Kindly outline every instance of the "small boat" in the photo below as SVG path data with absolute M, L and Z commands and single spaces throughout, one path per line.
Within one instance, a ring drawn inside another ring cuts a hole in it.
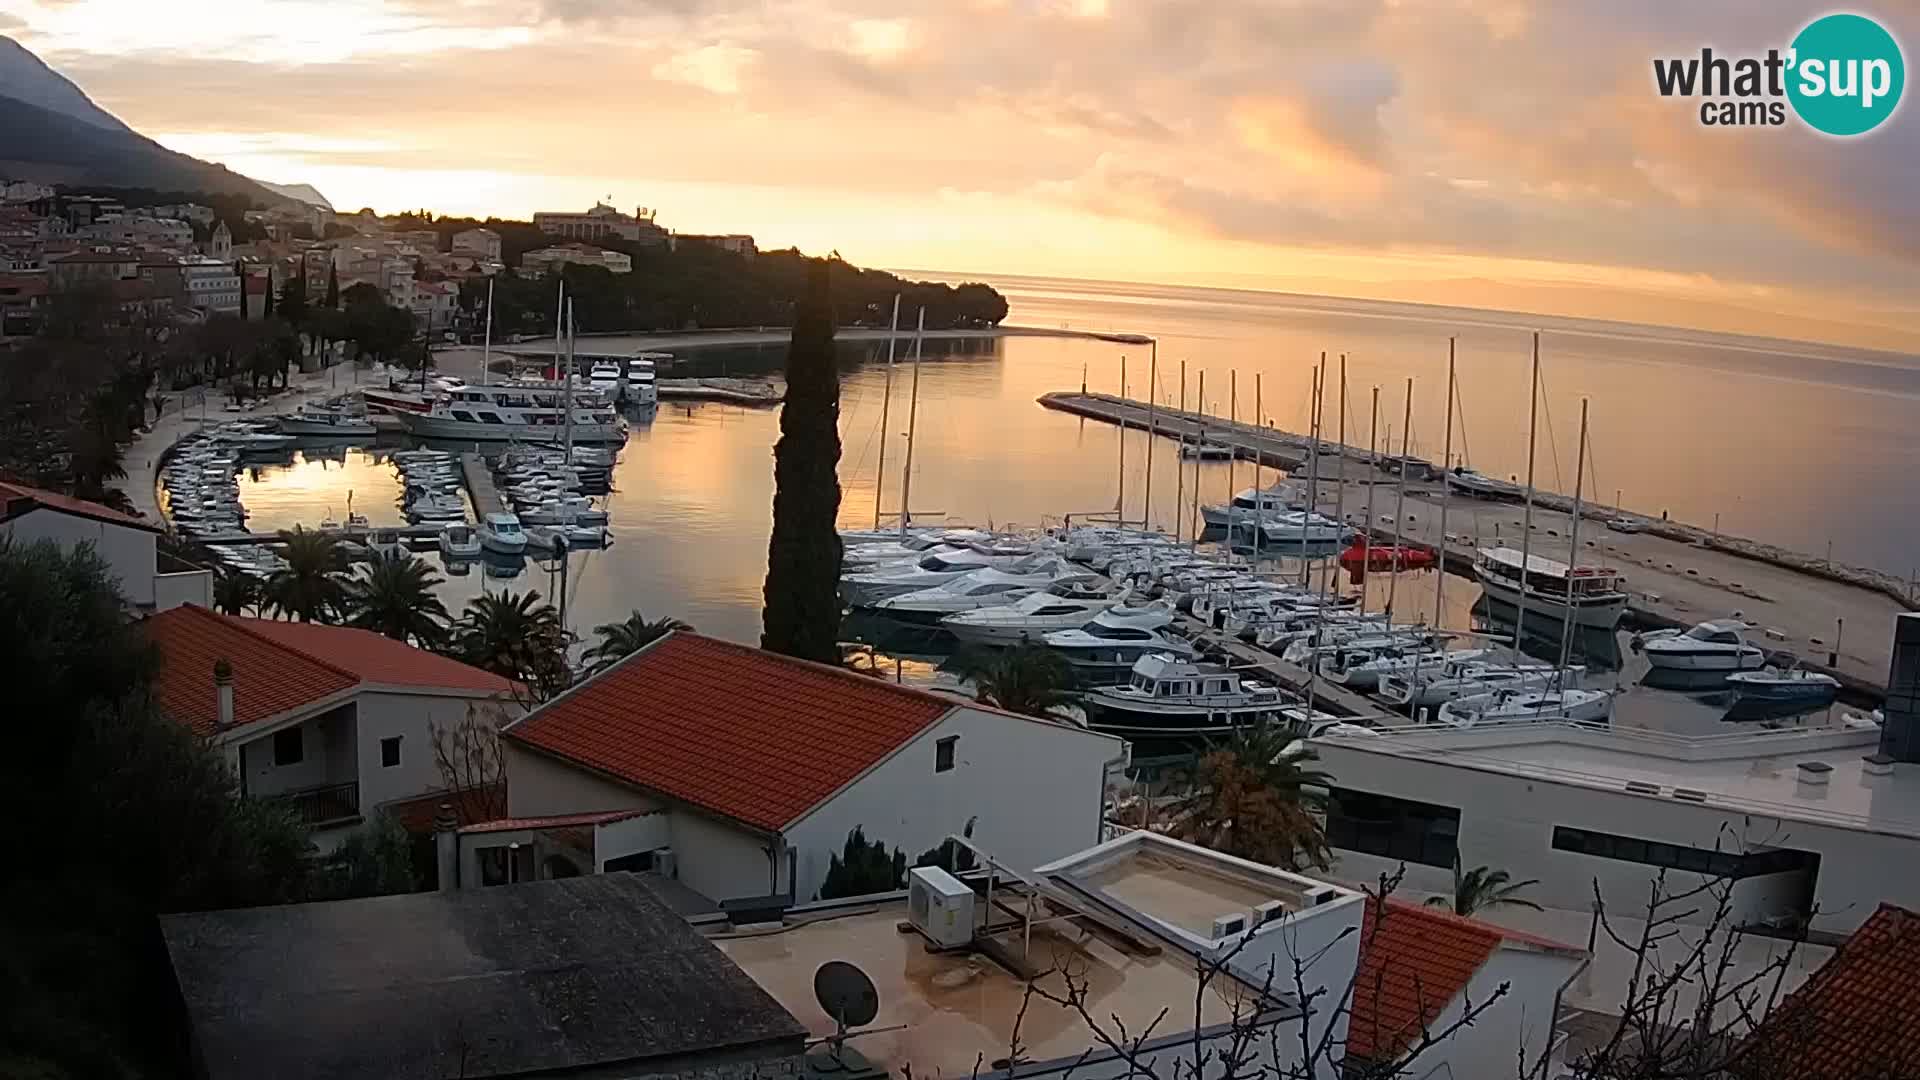
M 308 403 L 294 413 L 281 414 L 277 419 L 278 431 L 282 434 L 297 436 L 342 437 L 370 437 L 377 434 L 377 429 L 362 410 L 351 409 L 344 404 L 322 404 Z
M 519 516 L 526 524 L 555 525 L 604 525 L 610 518 L 606 510 L 594 507 L 590 500 L 584 497 L 556 498 L 540 501 L 521 511 Z
M 1352 527 L 1320 514 L 1300 511 L 1292 511 L 1283 513 L 1266 515 L 1259 520 L 1259 529 L 1262 542 L 1271 546 L 1341 543 L 1353 535 L 1355 531 Z
M 1545 689 L 1555 683 L 1556 669 L 1547 665 L 1490 663 L 1482 661 L 1447 659 L 1399 672 L 1382 674 L 1375 696 L 1391 705 L 1418 711 L 1459 699 L 1487 694 L 1504 689 L 1530 690 Z M 1577 687 L 1585 672 L 1584 666 L 1572 666 L 1560 680 L 1562 686 Z
M 1747 642 L 1740 636 L 1745 624 L 1735 620 L 1719 620 L 1699 623 L 1687 631 L 1659 630 L 1636 635 L 1630 646 L 1643 653 L 1652 667 L 1670 670 L 1707 671 L 1745 671 L 1761 668 L 1766 662 L 1766 651 Z
M 1404 545 L 1386 544 L 1369 544 L 1358 538 L 1337 556 L 1338 563 L 1350 572 L 1390 572 L 1396 570 L 1425 569 L 1434 565 L 1435 557 L 1431 550 Z
M 484 549 L 500 554 L 510 555 L 523 553 L 527 549 L 528 536 L 515 514 L 496 512 L 486 514 L 477 531 Z
M 610 541 L 606 525 L 572 524 L 551 527 L 564 535 L 570 548 L 605 547 Z
M 943 548 L 930 552 L 909 566 L 882 566 L 866 572 L 842 575 L 841 593 L 852 606 L 870 608 L 891 597 L 931 587 L 951 578 L 991 567 L 1019 573 L 1045 562 L 1048 557 L 1031 551 L 1029 545 L 991 546 L 980 545 L 956 550 Z
M 443 557 L 452 560 L 471 560 L 481 557 L 483 546 L 477 531 L 466 523 L 461 523 L 442 529 L 436 542 Z
M 1781 715 L 1818 710 L 1832 704 L 1836 700 L 1840 687 L 1839 680 L 1827 674 L 1795 668 L 1787 670 L 1742 671 L 1727 675 L 1726 683 L 1734 690 L 1734 701 L 1729 714 L 1738 718 L 1742 716 Z
M 588 382 L 595 390 L 610 396 L 614 394 L 622 379 L 622 372 L 618 363 L 610 360 L 601 360 L 593 363 L 589 371 Z
M 1181 446 L 1180 454 L 1182 458 L 1204 460 L 1228 460 L 1237 457 L 1235 448 L 1219 443 L 1209 442 L 1205 443 L 1186 443 Z
M 1524 486 L 1490 477 L 1463 466 L 1457 466 L 1446 473 L 1446 484 L 1453 490 L 1469 496 L 1487 499 L 1523 499 L 1526 491 Z
M 1359 648 L 1339 651 L 1320 658 L 1318 672 L 1330 681 L 1353 689 L 1368 690 L 1376 688 L 1385 676 L 1411 671 L 1420 666 L 1436 668 L 1447 662 L 1484 660 L 1494 652 L 1489 649 L 1471 649 L 1452 654 L 1419 646 L 1404 647 L 1390 646 L 1382 648 Z
M 431 521 L 465 520 L 467 512 L 466 503 L 457 495 L 429 495 L 411 500 L 404 511 L 411 522 Z
M 1225 667 L 1201 664 L 1169 653 L 1155 652 L 1135 660 L 1125 685 L 1094 689 L 1083 696 L 1090 729 L 1131 738 L 1153 736 L 1220 735 L 1239 728 L 1282 720 L 1281 709 L 1293 703 L 1277 686 L 1244 678 Z
M 1592 722 L 1606 721 L 1611 716 L 1614 695 L 1608 692 L 1578 689 L 1540 690 L 1500 690 L 1489 694 L 1459 699 L 1441 705 L 1438 711 L 1438 722 L 1457 727 L 1469 727 L 1482 723 L 1549 720 Z

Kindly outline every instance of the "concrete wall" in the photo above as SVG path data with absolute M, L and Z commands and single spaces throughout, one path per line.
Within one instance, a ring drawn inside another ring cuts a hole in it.
M 147 531 L 46 509 L 37 509 L 0 526 L 0 535 L 11 535 L 17 543 L 31 543 L 42 539 L 51 540 L 63 548 L 70 549 L 90 542 L 117 578 L 121 593 L 130 605 L 149 607 L 155 604 L 154 583 L 156 568 L 156 534 Z
M 1548 907 L 1582 911 L 1590 909 L 1596 884 L 1609 905 L 1641 905 L 1659 868 L 1553 849 L 1553 827 L 1561 825 L 1713 850 L 1778 847 L 1821 852 L 1814 902 L 1819 908 L 1814 929 L 1849 934 L 1887 897 L 1920 897 L 1920 861 L 1912 857 L 1913 842 L 1901 837 L 1741 813 L 1680 800 L 1593 788 L 1353 749 L 1328 739 L 1318 744 L 1322 767 L 1347 787 L 1459 808 L 1459 849 L 1464 866 L 1504 869 L 1516 880 L 1540 879 L 1525 895 Z M 1359 853 L 1338 850 L 1333 875 L 1342 880 L 1369 883 L 1398 868 L 1395 862 Z M 1451 869 L 1409 865 L 1402 887 L 1410 891 L 1451 893 Z M 1670 893 L 1699 884 L 1701 875 L 1670 869 L 1666 876 Z M 1780 890 L 1756 886 L 1740 893 L 1757 901 L 1778 897 Z
M 910 861 L 977 817 L 973 840 L 998 858 L 1024 871 L 1099 843 L 1107 762 L 1124 752 L 1122 741 L 1080 730 L 974 709 L 960 707 L 907 746 L 788 829 L 785 838 L 798 853 L 798 900 L 813 900 L 825 878 L 831 856 L 841 852 L 848 833 L 859 825 L 868 840 L 903 849 Z M 944 773 L 935 771 L 937 741 L 956 735 L 954 767 Z
M 715 820 L 683 807 L 674 807 L 671 816 L 671 842 L 680 881 L 716 902 L 737 898 L 769 895 L 776 890 L 771 874 L 768 847 L 774 840 L 739 826 Z M 785 869 L 783 856 L 780 870 L 784 884 Z
M 656 810 L 662 805 L 645 794 L 524 748 L 510 740 L 504 740 L 504 766 L 507 780 L 508 816 L 520 818 L 626 809 Z
M 488 707 L 483 699 L 456 696 L 367 690 L 359 695 L 358 715 L 357 774 L 360 781 L 363 809 L 370 810 L 389 801 L 406 799 L 446 787 L 435 764 L 432 745 L 432 726 L 455 727 L 463 722 L 470 706 Z M 382 766 L 381 739 L 400 736 L 400 764 L 392 767 Z
M 155 575 L 152 580 L 154 596 L 153 607 L 156 612 L 169 610 L 190 603 L 205 607 L 212 607 L 212 572 L 207 570 L 192 571 Z
M 1409 1063 L 1408 1077 L 1443 1076 L 1466 1078 L 1515 1076 L 1521 1052 L 1531 1068 L 1552 1045 L 1555 1027 L 1555 995 L 1580 967 L 1580 959 L 1566 955 L 1502 947 L 1471 978 L 1466 988 L 1436 1016 L 1430 1028 L 1437 1033 L 1461 1021 L 1470 1007 L 1478 1009 L 1471 1025 L 1457 1029 L 1442 1043 Z M 1509 986 L 1504 994 L 1498 994 L 1502 983 Z
M 607 860 L 672 846 L 672 815 L 663 809 L 636 817 L 597 826 L 595 834 L 595 872 L 603 872 Z

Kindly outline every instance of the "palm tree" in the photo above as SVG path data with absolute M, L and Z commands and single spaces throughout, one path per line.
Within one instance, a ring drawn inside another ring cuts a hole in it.
M 284 549 L 282 555 L 287 564 L 269 577 L 264 588 L 264 600 L 276 613 L 303 621 L 324 621 L 337 616 L 345 598 L 345 590 L 338 569 L 340 562 L 338 546 L 332 537 L 296 526 L 293 530 L 281 530 L 278 535 Z
M 1307 767 L 1317 759 L 1311 748 L 1288 753 L 1294 736 L 1281 725 L 1263 725 L 1239 730 L 1228 740 L 1216 744 L 1199 759 L 1194 792 L 1174 808 L 1171 824 L 1173 835 L 1229 854 L 1290 869 L 1327 868 L 1331 857 L 1323 827 L 1314 812 L 1320 796 L 1309 788 L 1325 788 L 1332 780 L 1327 773 Z
M 403 552 L 391 551 L 363 566 L 344 585 L 343 611 L 349 625 L 374 631 L 393 639 L 429 647 L 441 640 L 451 616 L 434 590 L 445 581 L 425 561 Z
M 1540 883 L 1535 879 L 1510 883 L 1510 876 L 1505 870 L 1492 870 L 1483 866 L 1464 872 L 1457 852 L 1453 865 L 1454 891 L 1453 897 L 1435 896 L 1427 900 L 1428 906 L 1450 906 L 1455 915 L 1471 916 L 1482 910 L 1505 906 L 1513 906 L 1541 910 L 1541 905 L 1517 895 L 1522 890 Z
M 212 600 L 216 610 L 229 615 L 244 615 L 250 610 L 258 610 L 263 602 L 261 581 L 251 575 L 232 570 L 223 570 L 218 573 L 213 582 Z
M 960 657 L 958 667 L 963 676 L 974 684 L 976 700 L 1010 712 L 1039 717 L 1058 716 L 1063 707 L 1075 701 L 1077 680 L 1070 664 L 1056 652 L 1037 644 L 1023 643 L 996 653 L 984 650 L 969 651 Z
M 649 621 L 642 612 L 634 610 L 624 621 L 599 625 L 592 631 L 599 640 L 584 652 L 583 659 L 589 663 L 589 672 L 597 673 L 673 631 L 691 631 L 693 626 L 671 616 Z
M 465 662 L 511 679 L 527 688 L 535 698 L 543 700 L 564 689 L 572 677 L 567 665 L 568 638 L 555 607 L 542 601 L 537 590 L 521 594 L 505 591 L 498 594 L 484 594 L 470 603 L 455 628 L 448 644 L 450 653 Z

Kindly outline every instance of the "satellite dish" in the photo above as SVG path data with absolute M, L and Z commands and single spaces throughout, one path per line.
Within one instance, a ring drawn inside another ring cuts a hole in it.
M 842 1032 L 849 1028 L 871 1024 L 877 1016 L 879 1004 L 877 991 L 871 979 L 858 967 L 845 961 L 833 960 L 822 964 L 814 975 L 814 987 L 817 1001 L 828 1016 L 834 1019 Z

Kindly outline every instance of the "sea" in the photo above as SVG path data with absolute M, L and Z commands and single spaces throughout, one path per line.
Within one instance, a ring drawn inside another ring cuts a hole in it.
M 1537 331 L 1541 376 L 1534 478 L 1541 489 L 1573 491 L 1580 402 L 1589 402 L 1590 450 L 1583 485 L 1588 498 L 1908 576 L 1920 561 L 1920 441 L 1911 437 L 1920 401 L 1920 357 L 1845 347 L 1566 318 L 1245 291 L 1022 277 L 991 278 L 1010 303 L 1009 326 L 1152 336 L 1155 346 L 1073 336 L 1025 335 L 926 341 L 916 375 L 909 348 L 866 342 L 842 344 L 840 522 L 866 528 L 900 510 L 911 429 L 911 497 L 915 520 L 1036 526 L 1096 512 L 1186 529 L 1197 482 L 1203 501 L 1217 502 L 1255 481 L 1249 463 L 1180 461 L 1173 443 L 1041 407 L 1043 393 L 1087 387 L 1307 431 L 1315 364 L 1326 363 L 1324 430 L 1357 446 L 1378 444 L 1438 461 L 1444 450 L 1449 355 L 1455 359 L 1458 394 L 1450 459 L 1500 477 L 1526 474 L 1531 353 Z M 579 634 L 633 612 L 680 618 L 709 635 L 758 642 L 779 411 L 701 402 L 636 415 L 612 477 L 610 547 L 573 554 L 562 574 L 548 563 L 444 568 L 450 609 L 485 591 L 534 589 L 565 606 L 568 623 Z M 244 474 L 240 493 L 255 530 L 314 524 L 351 506 L 377 523 L 402 523 L 390 444 L 309 447 Z M 676 348 L 673 375 L 778 375 L 785 345 Z M 937 679 L 943 648 L 854 623 L 847 634 L 874 639 L 905 678 Z M 1429 571 L 1367 586 L 1400 591 L 1396 612 L 1426 613 L 1436 591 Z M 1478 588 L 1455 577 L 1441 591 L 1449 625 L 1466 625 Z M 639 342 L 596 337 L 595 350 L 639 349 Z

